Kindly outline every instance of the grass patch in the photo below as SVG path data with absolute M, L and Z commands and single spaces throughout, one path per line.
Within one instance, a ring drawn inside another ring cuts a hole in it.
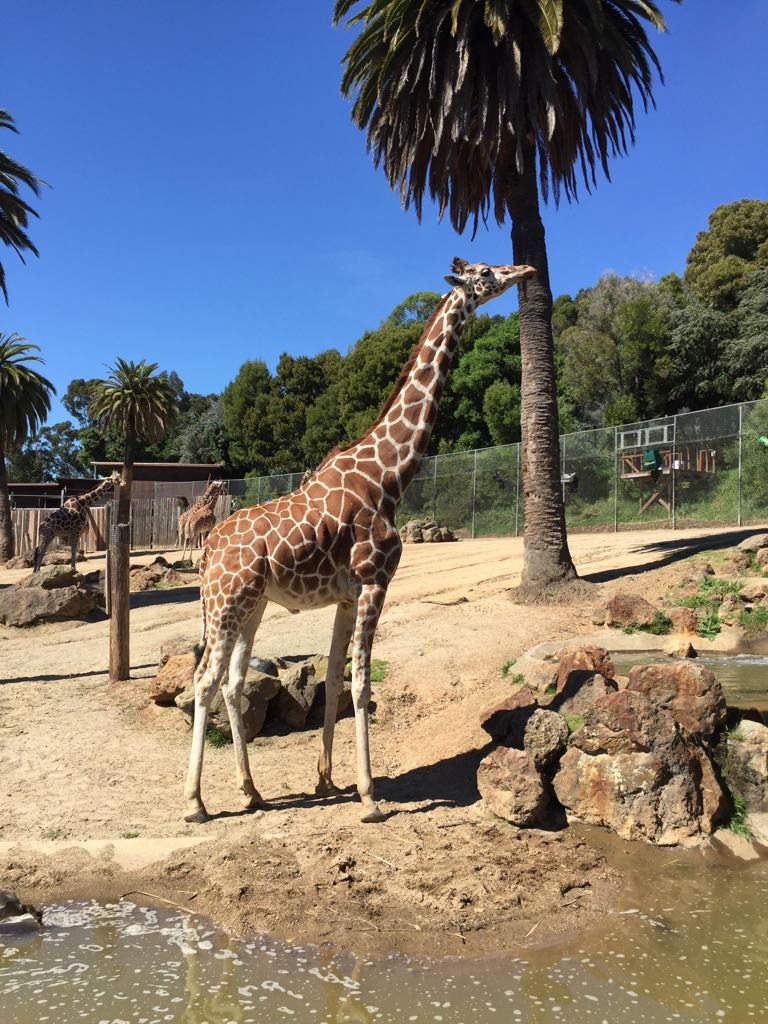
M 703 595 L 722 599 L 731 594 L 738 594 L 743 588 L 743 583 L 738 580 L 732 580 L 710 576 L 705 576 L 700 580 L 698 585 L 700 593 Z
M 516 663 L 517 658 L 511 658 L 504 663 L 501 668 L 500 671 L 502 677 L 505 678 L 509 675 L 510 670 Z
M 650 624 L 643 625 L 632 623 L 622 628 L 625 634 L 632 635 L 639 632 L 646 632 L 655 635 L 664 635 L 669 634 L 672 630 L 672 622 L 663 612 L 657 612 L 654 618 Z
M 385 680 L 388 670 L 388 663 L 386 660 L 378 659 L 372 659 L 370 666 L 370 683 L 381 683 Z
M 61 828 L 55 828 L 52 827 L 41 830 L 40 836 L 44 840 L 57 840 L 65 837 L 65 831 Z
M 709 639 L 714 639 L 719 633 L 721 629 L 722 623 L 718 613 L 714 610 L 711 610 L 699 620 L 697 628 L 697 635 Z
M 583 724 L 584 720 L 583 716 L 576 714 L 562 713 L 561 716 L 565 721 L 568 727 L 570 735 L 577 731 Z
M 121 838 L 126 839 L 133 839 L 139 837 L 139 832 L 135 831 L 126 831 L 121 834 Z
M 210 747 L 219 748 L 227 746 L 231 741 L 219 729 L 214 726 L 208 726 L 206 733 L 206 739 Z
M 742 796 L 731 791 L 731 797 L 733 808 L 730 820 L 726 826 L 737 835 L 748 840 L 752 840 L 752 832 L 747 821 L 747 807 L 746 802 Z
M 557 692 L 557 687 L 556 683 L 550 683 L 544 691 L 545 695 L 555 695 Z
M 765 632 L 768 627 L 768 607 L 757 606 L 757 607 L 743 609 L 739 614 L 738 621 L 747 638 L 753 638 L 761 633 Z
M 511 677 L 510 680 L 511 685 L 516 686 L 521 686 L 526 682 L 522 673 L 517 673 Z

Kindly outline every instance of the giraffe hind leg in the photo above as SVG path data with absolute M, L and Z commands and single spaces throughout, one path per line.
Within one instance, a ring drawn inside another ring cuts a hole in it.
M 355 608 L 353 604 L 342 603 L 337 606 L 325 685 L 325 712 L 318 766 L 318 781 L 315 792 L 320 796 L 330 796 L 339 792 L 332 780 L 332 749 L 339 699 L 343 685 L 343 675 L 346 658 L 355 623 Z
M 53 535 L 45 533 L 43 533 L 35 550 L 33 558 L 33 571 L 37 572 L 40 570 L 44 556 L 53 539 Z

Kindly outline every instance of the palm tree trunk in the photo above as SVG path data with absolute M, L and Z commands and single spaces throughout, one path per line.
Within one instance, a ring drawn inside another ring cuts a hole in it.
M 0 441 L 0 562 L 4 562 L 13 557 L 15 549 L 13 525 L 8 486 L 8 481 L 4 447 Z
M 512 223 L 513 261 L 536 267 L 537 276 L 518 284 L 522 367 L 521 396 L 522 466 L 524 497 L 524 562 L 521 587 L 535 597 L 549 586 L 578 578 L 568 547 L 561 483 L 559 428 L 552 329 L 552 305 L 544 227 L 539 212 L 535 148 L 529 144 L 524 151 L 525 170 L 511 192 L 509 206 Z

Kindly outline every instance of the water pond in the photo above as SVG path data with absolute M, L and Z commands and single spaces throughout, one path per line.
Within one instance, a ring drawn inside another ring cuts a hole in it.
M 728 704 L 737 707 L 754 707 L 768 713 L 768 656 L 761 654 L 727 654 L 702 652 L 697 660 L 711 669 L 720 681 Z M 634 665 L 661 663 L 669 663 L 671 659 L 660 651 L 635 651 L 631 652 L 613 652 L 611 656 L 617 673 L 625 676 Z
M 768 919 L 762 910 L 768 900 L 768 863 L 741 870 L 692 861 L 690 857 L 666 857 L 642 902 L 607 911 L 601 928 L 553 947 L 485 961 L 457 960 L 428 963 L 396 958 L 374 961 L 280 945 L 269 939 L 237 940 L 196 917 L 131 904 L 66 903 L 45 907 L 45 931 L 27 941 L 11 940 L 0 946 L 0 1018 L 4 1024 L 74 1024 L 81 1021 L 96 1024 L 216 1024 L 287 1021 L 332 1024 L 339 1022 L 444 1022 L 448 1024 L 484 1024 L 488 1022 L 593 1024 L 700 1023 L 768 1021 L 768 987 L 764 979 L 768 956 Z

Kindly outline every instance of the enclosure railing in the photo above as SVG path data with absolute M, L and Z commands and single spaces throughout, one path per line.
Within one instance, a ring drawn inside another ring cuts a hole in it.
M 755 525 L 768 520 L 768 399 L 615 426 L 561 435 L 561 477 L 567 524 L 570 531 L 616 531 L 648 527 L 672 529 L 695 526 Z M 398 523 L 427 516 L 470 537 L 519 535 L 525 526 L 519 443 L 424 458 L 398 509 Z M 179 510 L 203 494 L 207 481 L 143 482 L 132 503 L 132 549 L 175 548 Z M 228 493 L 220 498 L 215 509 L 219 521 L 239 507 L 267 503 L 299 487 L 304 471 L 228 480 Z M 15 510 L 13 514 L 22 551 L 35 547 L 39 525 L 51 510 Z M 88 551 L 104 545 L 100 529 L 87 536 Z M 101 526 L 101 511 L 93 509 Z

